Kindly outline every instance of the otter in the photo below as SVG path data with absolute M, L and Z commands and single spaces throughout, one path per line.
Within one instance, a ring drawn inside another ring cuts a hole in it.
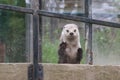
M 63 63 L 74 64 L 80 64 L 82 57 L 83 51 L 81 47 L 80 40 L 80 34 L 78 28 L 79 27 L 75 24 L 66 24 L 63 28 L 60 39 L 60 42 L 58 52 L 59 60 L 58 58 L 58 63 L 62 63 L 61 64 Z

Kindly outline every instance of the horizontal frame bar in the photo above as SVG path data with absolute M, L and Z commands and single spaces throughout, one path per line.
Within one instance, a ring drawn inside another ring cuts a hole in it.
M 33 14 L 34 12 L 34 10 L 33 9 L 21 7 L 17 6 L 13 6 L 4 4 L 0 4 L 0 9 L 9 10 L 20 12 L 25 13 Z
M 41 10 L 38 10 L 38 14 L 44 16 L 52 17 L 66 19 L 76 21 L 84 22 L 94 24 L 106 26 L 111 27 L 120 28 L 120 24 L 118 23 L 111 22 L 98 20 L 94 19 L 90 19 L 85 17 L 72 15 L 68 15 L 57 13 L 50 12 Z
M 100 25 L 111 27 L 118 28 L 120 28 L 120 24 L 118 23 L 111 22 L 98 20 L 94 19 L 90 19 L 85 17 L 80 16 L 68 15 L 57 13 L 49 12 L 41 10 L 38 10 L 37 13 L 42 16 L 45 16 L 59 18 L 66 19 L 70 20 L 83 22 L 88 23 Z M 10 10 L 19 12 L 33 14 L 35 11 L 33 9 L 21 7 L 8 5 L 4 4 L 0 4 L 0 9 Z

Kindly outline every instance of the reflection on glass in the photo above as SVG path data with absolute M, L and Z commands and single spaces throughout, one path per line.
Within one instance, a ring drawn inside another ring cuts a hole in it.
M 59 13 L 63 13 L 64 11 L 65 5 L 65 1 L 63 0 L 61 0 L 59 4 Z
M 72 14 L 77 14 L 78 12 L 78 1 L 76 0 L 76 3 L 75 1 L 74 7 L 71 13 Z
M 55 0 L 49 0 L 46 5 L 48 11 L 52 12 L 56 12 L 56 9 L 57 5 Z

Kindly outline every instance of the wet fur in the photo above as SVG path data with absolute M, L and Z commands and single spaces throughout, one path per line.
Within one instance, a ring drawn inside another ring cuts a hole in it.
M 64 26 L 62 33 L 61 32 L 60 43 L 58 53 L 59 59 L 58 63 L 66 63 L 75 64 L 79 64 L 80 63 L 82 58 L 82 53 L 83 53 L 79 40 L 80 42 L 80 37 L 79 33 L 78 26 L 74 24 L 68 24 Z M 74 33 L 73 34 L 71 37 L 70 33 Z M 75 32 L 73 31 L 76 30 Z
M 66 63 L 75 64 L 79 64 L 81 62 L 82 56 L 82 52 L 83 52 L 81 48 L 78 48 L 77 51 L 76 56 L 73 60 L 73 58 L 71 59 L 69 55 L 67 55 L 66 51 L 67 43 L 63 42 L 62 42 L 59 47 L 58 53 L 59 57 L 59 59 L 58 63 Z

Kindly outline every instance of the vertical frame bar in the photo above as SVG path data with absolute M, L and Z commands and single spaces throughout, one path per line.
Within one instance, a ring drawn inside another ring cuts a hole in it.
M 86 35 L 85 33 L 86 39 L 85 47 L 86 53 L 86 63 L 91 64 L 92 66 L 93 62 L 93 58 L 92 47 L 92 24 L 90 23 L 85 23 L 85 31 Z M 92 0 L 85 0 L 85 16 L 91 19 L 92 19 Z
M 38 38 L 39 31 L 39 18 L 37 14 L 35 12 L 33 15 L 33 80 L 38 80 L 38 60 L 39 48 L 39 44 L 38 46 L 39 40 L 38 41 L 39 37 Z
M 42 17 L 43 16 L 39 15 L 39 61 L 41 64 L 42 60 Z M 42 10 L 42 0 L 39 0 L 39 9 Z
M 33 17 L 32 19 L 32 14 L 27 14 L 26 12 L 26 18 L 25 16 L 26 22 L 26 52 L 27 62 L 32 62 L 33 60 L 33 21 L 32 23 L 33 19 L 32 21 Z M 31 8 L 31 5 L 30 2 L 31 4 L 30 0 L 25 0 L 26 2 L 26 8 Z
M 32 8 L 33 10 L 34 8 L 33 19 L 33 80 L 38 80 L 39 78 L 38 74 L 39 72 L 38 58 L 39 50 L 39 14 L 38 16 L 37 11 L 39 8 L 39 1 L 37 0 L 31 0 Z

